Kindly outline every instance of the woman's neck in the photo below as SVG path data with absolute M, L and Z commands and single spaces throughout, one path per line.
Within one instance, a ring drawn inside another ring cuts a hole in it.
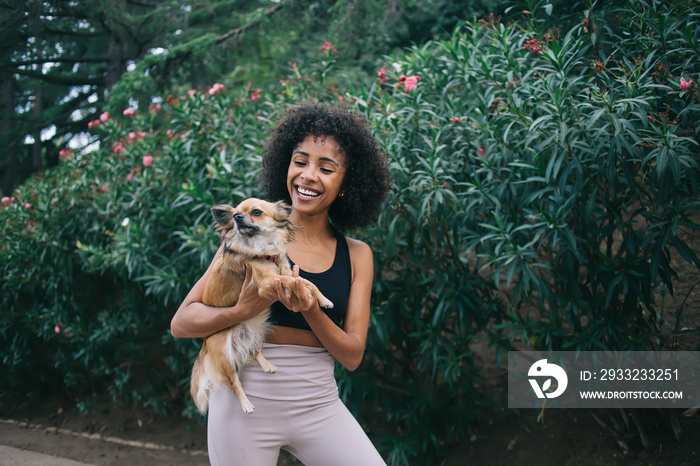
M 306 216 L 293 211 L 290 216 L 291 222 L 299 228 L 295 233 L 295 242 L 306 244 L 313 244 L 319 241 L 326 240 L 333 237 L 333 231 L 327 215 Z

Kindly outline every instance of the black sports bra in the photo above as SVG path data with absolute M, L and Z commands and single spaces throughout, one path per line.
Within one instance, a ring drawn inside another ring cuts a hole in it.
M 335 232 L 337 243 L 334 261 L 330 269 L 320 273 L 311 273 L 300 269 L 300 276 L 314 283 L 319 289 L 335 306 L 331 309 L 321 308 L 335 324 L 340 326 L 347 311 L 347 307 L 352 278 L 352 272 L 348 246 L 346 238 L 340 233 Z M 301 313 L 294 313 L 278 301 L 271 305 L 270 321 L 274 325 L 309 330 L 310 327 Z M 290 266 L 294 265 L 293 261 L 289 258 Z

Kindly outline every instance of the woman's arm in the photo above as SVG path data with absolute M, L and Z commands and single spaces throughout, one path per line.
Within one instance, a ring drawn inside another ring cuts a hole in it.
M 193 338 L 206 337 L 240 322 L 250 319 L 264 310 L 274 301 L 260 297 L 255 289 L 248 286 L 251 280 L 251 270 L 246 266 L 246 276 L 237 304 L 231 307 L 214 307 L 203 304 L 202 299 L 207 279 L 212 272 L 213 265 L 221 256 L 223 252 L 222 246 L 215 256 L 207 270 L 190 291 L 176 312 L 171 322 L 171 333 L 176 338 Z
M 292 311 L 302 313 L 314 333 L 321 343 L 331 355 L 350 371 L 355 370 L 360 364 L 363 357 L 370 317 L 370 302 L 374 271 L 372 251 L 364 242 L 347 238 L 353 274 L 345 321 L 343 330 L 339 327 L 324 313 L 315 300 L 306 301 L 303 291 L 304 284 L 301 279 L 297 279 L 298 296 L 302 296 L 301 300 L 295 296 L 287 297 L 281 283 L 277 283 L 277 292 L 279 301 Z M 294 275 L 298 277 L 298 267 L 295 266 Z

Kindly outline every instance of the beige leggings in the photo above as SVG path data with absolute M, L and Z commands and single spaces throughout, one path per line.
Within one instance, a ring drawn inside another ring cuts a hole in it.
M 241 381 L 248 398 L 255 406 L 255 411 L 247 415 L 243 413 L 238 398 L 232 390 L 222 389 L 215 390 L 210 397 L 208 424 L 208 447 L 212 466 L 276 466 L 280 449 L 287 450 L 307 466 L 385 466 L 385 463 L 361 427 L 339 398 L 334 375 L 334 360 L 325 349 L 293 345 L 264 344 L 263 355 L 279 369 L 277 373 L 267 374 L 257 365 L 246 366 L 241 372 Z

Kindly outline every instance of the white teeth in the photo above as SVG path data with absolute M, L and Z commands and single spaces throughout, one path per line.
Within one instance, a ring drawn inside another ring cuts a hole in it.
M 313 191 L 307 190 L 300 187 L 297 188 L 297 189 L 300 195 L 307 197 L 316 197 L 320 195 L 320 193 Z

